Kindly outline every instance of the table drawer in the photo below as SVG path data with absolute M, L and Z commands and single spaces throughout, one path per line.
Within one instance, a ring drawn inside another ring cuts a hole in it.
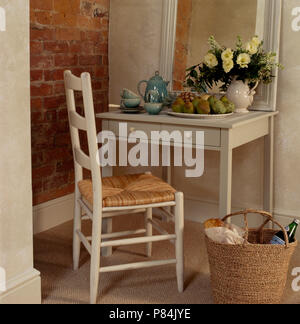
M 150 141 L 151 137 L 151 131 L 160 131 L 161 129 L 161 125 L 152 123 L 128 122 L 127 125 L 127 136 L 132 133 L 136 131 L 142 131 L 146 133 Z M 109 121 L 109 130 L 113 132 L 118 138 L 120 135 L 119 131 L 120 133 L 119 124 L 122 122 L 116 121 Z
M 163 126 L 163 129 L 169 132 L 170 133 L 173 131 L 180 131 L 181 133 L 182 139 L 184 139 L 184 136 L 188 136 L 190 139 L 191 135 L 193 139 L 193 144 L 196 144 L 196 132 L 198 131 L 202 131 L 204 132 L 204 136 L 205 146 L 220 147 L 221 145 L 221 130 L 218 128 L 193 127 L 184 127 L 176 125 L 172 126 Z

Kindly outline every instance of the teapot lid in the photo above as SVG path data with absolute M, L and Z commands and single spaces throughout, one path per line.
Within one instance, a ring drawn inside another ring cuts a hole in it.
M 154 75 L 150 80 L 157 81 L 163 81 L 163 78 L 160 76 L 159 71 L 156 71 L 155 73 L 155 77 Z

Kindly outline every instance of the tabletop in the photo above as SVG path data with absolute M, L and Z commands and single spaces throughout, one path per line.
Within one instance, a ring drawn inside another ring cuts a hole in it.
M 104 119 L 109 120 L 119 120 L 123 122 L 134 122 L 151 123 L 168 124 L 207 127 L 226 129 L 232 129 L 238 127 L 261 120 L 267 118 L 275 116 L 279 113 L 277 112 L 265 112 L 251 111 L 246 114 L 240 114 L 236 113 L 223 119 L 208 120 L 196 119 L 182 118 L 174 117 L 169 115 L 164 110 L 160 115 L 154 116 L 147 114 L 149 113 L 131 114 L 126 114 L 119 111 L 113 111 L 109 112 L 96 114 L 96 118 Z

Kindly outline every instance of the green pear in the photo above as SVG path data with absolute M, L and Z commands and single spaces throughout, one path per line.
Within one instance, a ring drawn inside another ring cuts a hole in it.
M 213 110 L 215 114 L 226 114 L 227 110 L 225 106 L 221 100 L 216 100 L 213 105 Z
M 193 101 L 192 103 L 194 107 L 195 112 L 196 111 L 198 106 L 202 99 L 200 97 L 196 97 Z
M 216 99 L 217 101 L 216 97 L 212 96 L 211 95 L 208 99 L 209 105 L 210 103 L 210 107 L 213 111 L 213 106 L 214 106 Z
M 211 110 L 209 102 L 205 100 L 201 99 L 199 103 L 198 102 L 197 110 L 198 114 L 210 114 Z
M 191 102 L 187 102 L 184 107 L 184 113 L 189 114 L 194 114 L 195 110 L 194 109 L 193 103 Z
M 233 113 L 235 110 L 235 105 L 233 103 L 229 102 L 230 103 L 226 104 L 225 105 L 227 112 L 228 113 Z
M 183 113 L 184 111 L 184 103 L 183 105 L 179 103 L 177 103 L 175 102 L 172 106 L 172 108 L 173 112 L 178 113 Z
M 225 94 L 220 100 L 225 104 L 225 105 L 230 103 L 227 97 L 226 96 Z

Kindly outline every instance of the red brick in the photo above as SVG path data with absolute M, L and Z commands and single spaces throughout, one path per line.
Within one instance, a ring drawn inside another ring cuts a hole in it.
M 31 56 L 30 60 L 31 68 L 32 69 L 47 69 L 52 67 L 53 65 L 53 57 L 48 55 L 44 56 Z
M 68 174 L 63 174 L 65 175 L 59 175 L 52 177 L 48 180 L 44 181 L 43 186 L 43 190 L 46 191 L 52 190 L 54 189 L 58 189 L 61 187 L 62 187 L 69 183 L 68 182 L 69 177 Z
M 57 69 L 53 70 L 48 70 L 44 71 L 45 82 L 46 81 L 60 81 L 64 80 L 64 69 Z
M 53 85 L 49 84 L 41 83 L 43 84 L 37 84 L 31 85 L 31 96 L 33 97 L 48 96 L 52 94 L 53 92 Z
M 65 94 L 65 87 L 64 83 L 56 83 L 54 86 L 54 93 L 57 94 Z
M 34 110 L 42 109 L 43 102 L 41 98 L 31 98 L 31 109 Z
M 43 178 L 49 176 L 53 175 L 52 174 L 55 170 L 54 166 L 44 166 L 42 167 L 33 169 L 32 174 L 32 178 L 34 179 L 38 179 Z
M 57 28 L 55 31 L 55 36 L 58 41 L 61 40 L 69 40 L 67 41 L 81 40 L 81 31 L 75 28 Z
M 60 67 L 67 66 L 65 67 L 75 66 L 77 65 L 78 59 L 77 55 L 73 55 L 57 54 L 55 56 L 55 66 Z
M 67 53 L 69 50 L 69 46 L 67 42 L 62 42 L 52 41 L 50 42 L 45 42 L 44 45 L 44 49 L 46 52 L 53 53 Z
M 34 54 L 42 54 L 43 50 L 43 43 L 40 41 L 31 41 L 30 44 L 30 51 L 31 55 Z
M 61 13 L 78 14 L 80 11 L 80 0 L 53 0 L 54 2 L 54 10 Z
M 74 164 L 73 160 L 68 160 L 64 161 L 59 161 L 56 166 L 56 172 L 64 172 L 69 171 L 69 170 L 74 168 Z
M 97 65 L 102 63 L 102 57 L 100 56 L 90 55 L 86 55 L 84 56 L 80 56 L 79 59 L 79 65 Z
M 52 10 L 53 8 L 53 0 L 30 0 L 30 5 L 31 9 L 49 10 Z
M 54 97 L 45 98 L 44 101 L 44 108 L 47 109 L 58 109 L 60 107 L 65 105 L 66 103 L 66 101 L 65 96 L 56 96 Z
M 51 25 L 52 23 L 52 13 L 48 11 L 35 11 L 33 15 L 35 16 L 31 18 L 35 20 L 31 20 L 32 23 L 33 21 L 38 24 L 45 25 Z
M 71 140 L 70 135 L 64 134 L 57 134 L 55 137 L 55 147 L 61 147 L 70 146 L 71 142 Z
M 34 124 L 40 123 L 43 120 L 43 116 L 42 112 L 38 111 L 39 112 L 31 112 L 31 123 Z
M 45 160 L 50 162 L 51 161 L 65 160 L 69 160 L 72 158 L 72 154 L 71 150 L 67 150 L 64 148 L 54 148 L 56 149 L 49 150 L 45 152 Z
M 30 37 L 32 41 L 37 40 L 52 40 L 54 39 L 55 31 L 51 29 L 45 28 L 39 28 L 35 26 L 32 26 L 30 32 Z
M 53 17 L 53 25 L 59 26 L 70 27 L 76 27 L 77 21 L 77 16 L 75 15 L 63 13 L 55 13 Z
M 82 52 L 82 47 L 81 42 L 77 41 L 71 41 L 69 44 L 69 52 L 72 53 L 78 53 Z
M 32 82 L 37 81 L 42 81 L 43 79 L 43 70 L 32 70 L 30 73 L 31 80 Z

